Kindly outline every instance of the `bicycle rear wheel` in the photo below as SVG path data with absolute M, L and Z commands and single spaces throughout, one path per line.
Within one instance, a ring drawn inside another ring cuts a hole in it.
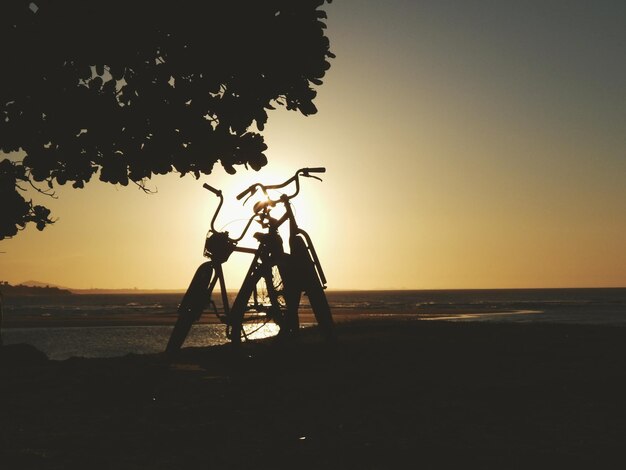
M 213 283 L 212 281 L 214 270 L 212 262 L 209 261 L 202 264 L 197 270 L 178 308 L 178 317 L 166 348 L 166 352 L 170 353 L 178 351 L 182 346 L 190 331 L 192 324 L 199 319 L 204 309 L 208 304 L 210 300 Z
M 322 334 L 327 341 L 331 342 L 335 342 L 334 324 L 330 307 L 316 269 L 315 263 L 311 257 L 309 250 L 303 238 L 298 236 L 293 239 L 292 244 L 292 252 L 294 256 L 294 261 L 302 289 L 307 296 L 317 322 Z
M 266 264 L 260 263 L 244 282 L 231 311 L 230 327 L 228 336 L 233 343 L 273 336 L 281 330 L 286 316 L 287 308 L 282 271 L 278 264 Z

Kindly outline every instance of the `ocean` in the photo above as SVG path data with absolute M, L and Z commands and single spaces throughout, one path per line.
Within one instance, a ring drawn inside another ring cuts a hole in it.
M 343 314 L 358 312 L 365 317 L 412 315 L 423 321 L 544 322 L 553 323 L 598 324 L 626 327 L 626 288 L 608 288 L 604 289 L 516 289 L 480 290 L 349 291 L 328 291 L 327 296 L 334 315 L 338 318 Z M 83 326 L 79 327 L 48 327 L 4 328 L 2 335 L 5 344 L 28 343 L 45 352 L 51 359 L 62 360 L 71 357 L 109 357 L 162 352 L 171 331 L 171 326 Z M 84 295 L 75 294 L 70 296 L 38 297 L 18 297 L 5 299 L 4 311 L 6 319 L 17 319 L 21 316 L 67 319 L 109 317 L 114 316 L 169 315 L 176 311 L 183 294 L 106 294 Z M 194 325 L 185 346 L 205 346 L 226 343 L 224 326 L 219 324 Z M 258 337 L 274 335 L 277 329 L 268 328 L 257 333 Z M 302 307 L 307 308 L 306 297 Z

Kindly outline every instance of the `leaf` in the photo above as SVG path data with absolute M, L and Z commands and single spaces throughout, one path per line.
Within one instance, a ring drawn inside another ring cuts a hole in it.
M 90 66 L 86 65 L 82 65 L 78 67 L 78 77 L 81 79 L 86 80 L 90 79 L 92 75 L 92 71 Z
M 108 94 L 112 94 L 116 93 L 116 82 L 113 80 L 108 80 L 104 85 L 102 89 L 103 93 Z
M 307 116 L 310 115 L 317 113 L 317 109 L 315 105 L 310 101 L 307 101 L 300 103 L 299 108 L 303 115 Z
M 103 79 L 99 76 L 96 76 L 96 77 L 89 81 L 89 88 L 93 90 L 98 91 L 102 88 L 103 83 Z
M 125 69 L 124 67 L 116 66 L 109 66 L 109 71 L 114 80 L 120 80 L 124 77 Z

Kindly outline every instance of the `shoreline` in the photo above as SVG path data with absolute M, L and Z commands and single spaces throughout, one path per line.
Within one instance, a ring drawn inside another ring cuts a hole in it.
M 150 314 L 141 313 L 101 314 L 91 315 L 85 314 L 73 314 L 44 316 L 33 314 L 5 315 L 3 329 L 22 328 L 35 328 L 54 327 L 58 328 L 69 327 L 123 326 L 174 326 L 177 318 L 177 313 Z M 333 311 L 333 318 L 338 323 L 357 320 L 366 317 L 391 314 L 387 309 L 380 311 Z M 221 324 L 220 320 L 213 313 L 204 313 L 196 324 Z M 300 323 L 315 323 L 315 317 L 309 308 L 299 313 Z M 417 317 L 416 312 L 406 311 L 392 312 L 392 316 L 409 317 Z
M 165 313 L 102 313 L 94 314 L 82 313 L 56 314 L 52 315 L 40 314 L 8 314 L 5 311 L 2 329 L 25 328 L 40 328 L 51 327 L 55 328 L 76 327 L 123 326 L 173 326 L 177 318 L 177 312 Z M 461 312 L 457 310 L 451 311 L 443 309 L 424 312 L 402 309 L 398 310 L 388 309 L 333 309 L 333 319 L 337 324 L 370 319 L 407 319 L 425 321 L 453 321 L 478 320 L 485 317 L 495 316 L 527 315 L 541 312 L 529 310 L 511 310 L 471 309 Z M 300 308 L 299 317 L 301 323 L 316 323 L 315 317 L 310 308 Z M 221 324 L 220 320 L 212 313 L 206 312 L 200 318 L 196 324 Z
M 626 427 L 626 313 L 624 292 L 566 294 L 556 291 L 549 295 L 496 293 L 488 296 L 440 294 L 381 297 L 371 293 L 330 299 L 339 342 L 335 348 L 328 348 L 315 327 L 301 329 L 299 341 L 281 342 L 276 337 L 245 344 L 236 352 L 231 344 L 208 346 L 202 335 L 173 357 L 161 353 L 176 319 L 177 298 L 72 297 L 72 302 L 58 304 L 47 299 L 18 301 L 5 314 L 6 337 L 13 342 L 31 340 L 42 347 L 61 345 L 62 355 L 49 348 L 51 360 L 32 347 L 12 343 L 0 349 L 0 401 L 3 405 L 0 432 L 0 460 L 11 468 L 114 468 L 118 469 L 227 468 L 404 468 L 407 461 L 424 468 L 476 468 L 609 467 L 600 463 L 622 458 Z M 95 359 L 82 358 L 84 337 L 98 352 Z M 102 335 L 87 328 L 96 326 L 129 327 Z M 300 309 L 300 322 L 316 324 L 310 310 Z M 200 324 L 217 324 L 218 319 L 209 311 L 201 317 Z M 206 333 L 222 335 L 222 327 L 201 329 Z M 10 329 L 37 328 L 43 331 L 10 333 Z M 131 330 L 141 326 L 162 325 L 152 331 Z
M 248 344 L 236 355 L 228 345 L 183 349 L 179 355 L 130 355 L 116 358 L 34 362 L 0 369 L 0 399 L 3 404 L 3 425 L 0 429 L 0 460 L 13 468 L 252 468 L 398 468 L 408 462 L 429 468 L 457 468 L 461 465 L 484 468 L 559 468 L 569 465 L 597 468 L 623 458 L 623 441 L 626 436 L 626 348 L 623 328 L 540 323 L 430 322 L 382 318 L 337 323 L 338 348 L 327 348 L 314 328 L 303 330 L 300 342 L 280 345 L 268 339 Z

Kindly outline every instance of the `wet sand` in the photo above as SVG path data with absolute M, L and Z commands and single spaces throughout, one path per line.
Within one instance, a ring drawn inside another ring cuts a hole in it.
M 47 316 L 39 314 L 27 314 L 23 313 L 10 315 L 6 313 L 3 324 L 3 328 L 77 327 L 126 326 L 173 326 L 178 316 L 175 312 L 159 314 L 131 313 L 115 314 L 104 314 L 100 312 L 96 314 L 59 314 Z M 390 315 L 404 317 L 415 317 L 415 312 L 407 311 L 395 311 L 391 313 L 387 311 L 378 311 L 374 310 L 368 311 L 347 310 L 332 313 L 337 323 L 356 320 L 365 317 L 385 317 Z M 197 323 L 204 324 L 216 324 L 221 323 L 215 314 L 205 312 Z M 300 323 L 315 323 L 315 319 L 311 310 L 301 310 L 299 313 Z
M 284 345 L 269 341 L 252 343 L 236 354 L 227 346 L 184 350 L 175 358 L 162 355 L 130 356 L 113 359 L 72 359 L 65 361 L 10 362 L 6 349 L 0 360 L 0 460 L 3 468 L 113 468 L 117 469 L 232 468 L 582 468 L 606 468 L 624 462 L 623 445 L 626 435 L 626 328 L 602 326 L 429 322 L 382 318 L 374 320 L 338 321 L 338 348 L 326 347 L 314 329 L 304 331 L 300 342 Z

